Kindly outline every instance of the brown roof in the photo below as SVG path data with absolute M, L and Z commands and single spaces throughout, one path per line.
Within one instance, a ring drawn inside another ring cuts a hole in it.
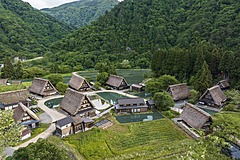
M 29 128 L 25 128 L 22 132 L 22 137 L 26 136 L 27 134 L 31 133 L 31 130 Z
M 223 92 L 217 84 L 216 86 L 214 86 L 210 88 L 208 88 L 205 92 L 200 98 L 200 101 L 207 93 L 211 93 L 210 94 L 216 105 L 220 106 L 222 102 L 224 102 L 227 98 Z
M 29 93 L 27 89 L 23 89 L 23 90 L 12 91 L 0 93 L 0 103 L 1 101 L 4 105 L 17 103 L 25 101 L 28 99 L 28 95 Z
M 186 83 L 184 83 L 180 84 L 170 85 L 167 90 L 170 91 L 172 96 L 175 101 L 188 98 L 190 95 L 190 93 Z
M 90 86 L 86 80 L 86 79 L 79 75 L 75 73 L 74 72 L 69 82 L 68 83 L 69 86 L 76 90 L 79 90 L 81 87 L 83 83 L 83 82 L 87 83 L 88 86 Z
M 12 80 L 12 83 L 10 84 L 21 84 L 23 82 L 20 80 Z
M 6 85 L 8 81 L 8 79 L 0 79 L 0 85 Z
M 81 116 L 77 115 L 75 116 L 73 116 L 72 119 L 74 120 L 73 124 L 76 125 L 83 122 L 83 118 L 82 120 Z
M 218 82 L 218 85 L 221 87 L 219 88 L 224 88 L 222 89 L 226 88 L 230 87 L 230 86 L 227 79 L 223 80 L 222 80 Z
M 81 105 L 84 99 L 88 99 L 89 103 L 90 102 L 89 98 L 85 95 L 79 92 L 72 89 L 68 88 L 62 101 L 60 105 L 61 108 L 66 111 L 72 115 L 76 115 L 77 113 L 81 107 Z
M 32 82 L 32 84 L 29 89 L 30 92 L 44 96 L 54 92 L 58 92 L 57 91 L 50 81 L 46 79 L 39 78 L 35 78 Z M 51 85 L 52 89 L 48 90 L 45 90 L 45 86 L 49 83 Z
M 182 118 L 184 122 L 188 124 L 190 126 L 196 129 L 198 129 L 202 128 L 204 124 L 208 121 L 212 119 L 211 115 L 201 109 L 200 109 L 197 107 L 189 103 L 187 103 L 183 110 L 183 111 L 180 116 L 180 118 Z
M 127 85 L 127 83 L 125 79 L 123 77 L 114 75 L 110 75 L 106 83 L 108 85 L 115 87 L 120 87 L 120 86 L 123 80 L 124 81 L 126 82 Z
M 35 120 L 39 120 L 39 119 L 36 114 L 31 111 L 31 110 L 21 103 L 19 103 L 17 108 L 14 110 L 13 114 L 13 118 L 15 122 L 16 123 L 20 121 L 21 121 L 24 116 L 25 113 L 27 113 L 31 118 Z

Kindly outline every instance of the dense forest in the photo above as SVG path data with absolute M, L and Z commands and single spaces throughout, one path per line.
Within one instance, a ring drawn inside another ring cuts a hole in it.
M 118 4 L 118 0 L 80 0 L 82 1 L 77 1 L 65 4 L 62 5 L 57 7 L 51 8 L 47 8 L 40 10 L 56 18 L 57 19 L 70 25 L 78 28 L 89 25 L 90 23 L 100 17 L 100 16 L 105 14 L 105 12 L 111 10 L 114 6 Z
M 0 62 L 5 57 L 10 56 L 12 57 L 16 55 L 20 57 L 25 56 L 28 58 L 43 54 L 46 52 L 48 47 L 51 43 L 64 37 L 64 35 L 68 34 L 74 29 L 66 24 L 59 22 L 54 18 L 45 13 L 41 13 L 40 11 L 34 9 L 27 3 L 23 2 L 19 0 L 0 0 L 0 53 L 1 51 L 0 58 Z
M 182 1 L 166 0 L 126 0 L 118 4 L 114 9 L 107 13 L 89 26 L 81 28 L 76 32 L 61 40 L 52 45 L 52 49 L 55 54 L 49 55 L 50 61 L 54 61 L 68 65 L 84 64 L 94 64 L 100 61 L 107 61 L 121 63 L 127 62 L 131 67 L 138 67 L 143 68 L 148 67 L 153 54 L 152 69 L 158 74 L 169 74 L 176 75 L 180 80 L 184 79 L 190 81 L 191 76 L 195 75 L 198 71 L 198 67 L 192 71 L 193 64 L 200 52 L 203 52 L 203 56 L 210 68 L 214 77 L 219 77 L 219 73 L 223 76 L 233 78 L 236 80 L 239 76 L 239 69 L 237 68 L 239 55 L 238 51 L 240 47 L 239 43 L 240 29 L 240 3 L 236 0 L 186 0 Z M 202 49 L 196 46 L 204 42 L 208 43 L 209 49 L 195 52 L 194 48 Z M 161 59 L 154 57 L 162 51 L 167 55 Z M 189 65 L 181 67 L 183 61 L 187 61 Z M 226 62 L 231 59 L 234 59 L 234 63 Z M 213 65 L 213 58 L 217 58 Z M 163 69 L 162 71 L 158 72 L 158 69 Z M 230 58 L 228 59 L 224 58 L 223 56 Z M 224 63 L 221 59 L 225 60 Z M 215 54 L 214 52 L 220 52 Z

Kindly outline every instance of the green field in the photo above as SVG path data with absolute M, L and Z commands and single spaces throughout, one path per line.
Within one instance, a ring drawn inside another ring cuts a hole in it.
M 122 125 L 117 123 L 113 126 L 105 130 L 95 128 L 89 131 L 69 136 L 63 140 L 71 146 L 81 154 L 86 159 L 92 160 L 101 159 L 146 159 L 152 160 L 153 159 L 175 159 L 181 155 L 186 154 L 187 150 L 189 144 L 193 143 L 193 140 L 192 140 L 169 120 L 165 118 L 164 119 L 146 122 L 130 123 Z
M 9 91 L 20 90 L 26 88 L 23 84 L 19 85 L 12 85 L 0 86 L 0 92 L 5 92 Z

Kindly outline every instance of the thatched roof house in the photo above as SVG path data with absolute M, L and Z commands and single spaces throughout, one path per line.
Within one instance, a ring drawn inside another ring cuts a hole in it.
M 86 80 L 86 79 L 79 75 L 75 73 L 74 72 L 69 82 L 68 83 L 69 87 L 75 90 L 80 91 L 85 91 L 90 89 L 90 86 Z
M 79 92 L 72 89 L 68 88 L 62 101 L 60 105 L 61 110 L 62 109 L 72 116 L 74 116 L 78 114 L 82 117 L 87 117 L 95 115 L 95 109 L 87 95 L 85 95 Z
M 223 80 L 222 80 L 217 83 L 217 85 L 219 85 L 222 90 L 230 88 L 230 86 L 227 79 Z
M 22 89 L 24 90 L 19 90 L 6 92 L 0 93 L 0 108 L 5 110 L 6 109 L 12 109 L 17 107 L 19 102 L 22 102 L 27 105 L 30 105 L 28 104 L 30 100 L 28 98 L 29 91 L 26 89 Z
M 211 125 L 212 121 L 212 119 L 211 115 L 199 108 L 189 103 L 186 103 L 186 105 L 183 110 L 183 111 L 180 116 L 180 117 L 185 123 L 193 128 L 198 129 L 196 130 L 201 129 L 206 127 L 210 127 L 208 126 Z
M 106 85 L 107 85 L 113 88 L 114 89 L 119 89 L 117 90 L 122 89 L 128 88 L 128 86 L 127 82 L 123 77 L 115 75 L 110 75 L 106 83 Z
M 190 96 L 190 92 L 188 88 L 186 83 L 184 83 L 180 84 L 170 85 L 167 90 L 167 92 L 171 94 L 175 102 L 176 101 L 186 99 Z
M 46 79 L 39 78 L 35 78 L 32 82 L 32 84 L 29 89 L 29 90 L 31 93 L 39 95 L 44 97 L 47 96 L 53 95 L 57 93 L 57 91 L 50 81 Z
M 19 106 L 14 110 L 13 116 L 13 120 L 14 118 L 15 123 L 19 123 L 24 125 L 26 126 L 30 126 L 31 128 L 35 128 L 35 126 L 39 125 L 39 122 L 40 120 L 34 112 L 33 112 L 22 103 L 21 102 L 17 105 Z
M 0 79 L 0 85 L 6 85 L 8 81 L 8 79 Z
M 227 97 L 225 96 L 223 92 L 218 85 L 215 86 L 210 88 L 206 90 L 204 94 L 200 97 L 200 102 L 201 102 L 207 105 L 214 107 L 218 107 L 222 106 L 224 101 L 226 101 Z

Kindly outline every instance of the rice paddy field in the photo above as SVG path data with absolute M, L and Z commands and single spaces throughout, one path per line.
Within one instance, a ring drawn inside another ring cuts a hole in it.
M 114 160 L 133 159 L 142 159 L 146 160 L 159 159 L 176 159 L 182 155 L 186 154 L 189 145 L 195 142 L 190 138 L 174 124 L 169 119 L 164 118 L 162 119 L 153 121 L 132 123 L 122 124 L 115 122 L 115 125 L 105 130 L 95 128 L 89 131 L 69 136 L 63 139 L 66 143 L 73 147 L 83 158 L 89 160 L 104 159 Z

